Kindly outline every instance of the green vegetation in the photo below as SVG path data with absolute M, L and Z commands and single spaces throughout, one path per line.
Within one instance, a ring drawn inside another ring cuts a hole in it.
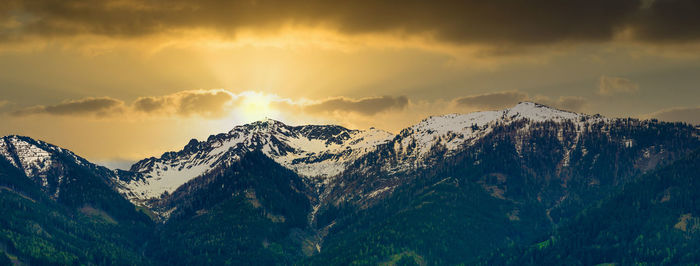
M 463 179 L 447 178 L 436 184 L 432 182 L 420 182 L 397 191 L 384 204 L 341 218 L 324 242 L 323 251 L 319 254 L 308 259 L 306 263 L 319 265 L 376 264 L 399 259 L 403 262 L 407 262 L 406 258 L 410 257 L 420 264 L 454 264 L 486 253 L 493 249 L 506 246 L 515 241 L 529 241 L 534 239 L 535 233 L 549 228 L 548 222 L 541 211 L 491 196 L 475 183 L 467 182 Z M 512 221 L 507 214 L 517 208 L 520 214 L 520 220 Z M 530 230 L 519 230 L 522 228 L 530 228 Z
M 695 152 L 688 157 L 642 177 L 636 182 L 628 185 L 620 192 L 602 201 L 597 205 L 582 212 L 568 224 L 560 228 L 553 236 L 554 243 L 546 245 L 539 244 L 503 249 L 480 261 L 486 265 L 498 264 L 567 265 L 590 265 L 612 263 L 625 265 L 634 264 L 670 265 L 693 264 L 700 261 L 700 220 L 700 173 L 698 169 L 700 162 L 700 152 Z
M 12 264 L 13 260 L 7 253 L 4 252 L 0 254 L 0 265 L 8 265 Z
M 155 259 L 169 265 L 176 264 L 203 265 L 201 264 L 228 265 L 255 264 L 253 265 L 289 264 L 303 256 L 301 252 L 301 242 L 305 241 L 306 215 L 311 208 L 306 196 L 298 192 L 303 184 L 296 174 L 278 165 L 261 153 L 255 152 L 247 155 L 235 165 L 222 172 L 194 180 L 172 194 L 173 199 L 170 203 L 179 210 L 159 231 L 155 239 L 147 248 Z M 188 193 L 186 197 L 179 197 L 181 191 L 189 190 L 192 186 L 198 186 L 198 192 Z
M 388 261 L 382 262 L 378 265 L 383 266 L 391 266 L 410 265 L 414 265 L 419 266 L 425 265 L 425 261 L 421 256 L 416 253 L 412 251 L 407 251 L 397 254 L 391 255 Z
M 285 227 L 266 218 L 262 210 L 255 208 L 243 197 L 238 196 L 218 205 L 205 214 L 181 221 L 166 224 L 158 235 L 156 240 L 149 245 L 153 257 L 167 265 L 177 264 L 200 265 L 204 264 L 219 265 L 230 265 L 253 264 L 261 265 L 278 264 L 290 264 L 298 255 L 293 242 L 287 238 L 288 232 Z
M 148 238 L 148 225 L 140 224 L 118 225 L 111 223 L 107 223 L 101 218 L 94 218 L 47 201 L 34 202 L 8 190 L 2 190 L 0 194 L 0 206 L 3 206 L 3 213 L 0 217 L 0 240 L 9 252 L 18 256 L 19 260 L 32 264 L 43 265 L 68 265 L 83 262 L 91 262 L 104 265 L 117 264 L 123 265 L 130 264 L 134 265 L 148 264 L 149 260 L 139 254 L 140 249 L 139 240 L 143 241 Z
M 133 207 L 105 184 L 83 187 L 86 194 L 104 194 L 101 198 L 88 200 L 96 206 L 104 206 L 112 212 L 107 213 L 103 210 L 85 206 L 82 211 L 64 201 L 51 199 L 22 173 L 5 161 L 0 159 L 0 198 L 2 210 L 0 217 L 0 245 L 6 254 L 13 254 L 10 259 L 34 265 L 67 265 L 89 263 L 104 265 L 147 265 L 153 262 L 140 254 L 141 246 L 150 236 L 153 223 L 144 221 L 145 215 L 135 212 Z M 84 197 L 76 195 L 69 195 L 70 189 L 61 193 L 66 199 L 73 198 L 69 202 L 75 202 Z M 72 184 L 78 184 L 81 179 L 96 178 L 83 171 L 84 176 L 76 176 Z M 130 208 L 123 211 L 122 207 Z M 111 200 L 112 204 L 106 200 Z

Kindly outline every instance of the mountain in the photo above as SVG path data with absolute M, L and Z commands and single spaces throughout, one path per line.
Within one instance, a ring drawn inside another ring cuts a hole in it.
M 432 256 L 422 255 L 430 261 L 451 256 L 455 260 L 442 262 L 456 263 L 484 254 L 492 249 L 514 244 L 527 243 L 550 232 L 588 206 L 615 191 L 645 172 L 674 161 L 700 146 L 697 129 L 687 125 L 628 119 L 613 119 L 563 111 L 532 103 L 521 103 L 511 109 L 430 117 L 392 137 L 383 137 L 371 147 L 349 148 L 352 152 L 339 154 L 337 146 L 327 142 L 314 154 L 334 154 L 302 160 L 289 160 L 290 156 L 298 156 L 309 144 L 299 145 L 300 128 L 316 128 L 323 133 L 334 127 L 322 126 L 291 127 L 270 119 L 238 127 L 227 134 L 212 136 L 198 149 L 200 142 L 191 141 L 183 151 L 165 154 L 160 160 L 173 158 L 194 158 L 208 162 L 221 162 L 219 152 L 208 152 L 218 145 L 217 139 L 237 139 L 237 146 L 228 150 L 233 156 L 221 155 L 233 162 L 252 150 L 259 150 L 279 164 L 297 173 L 310 190 L 305 192 L 313 208 L 309 216 L 309 226 L 303 232 L 321 253 L 311 258 L 323 263 L 351 254 L 346 261 L 335 261 L 340 264 L 362 261 L 372 254 L 361 250 L 395 250 L 396 254 L 375 255 L 379 257 L 403 254 L 404 250 L 432 250 L 432 245 L 401 247 L 401 243 L 414 243 L 442 235 L 441 239 L 461 239 L 446 246 L 471 247 L 469 252 L 447 249 Z M 156 212 L 168 214 L 174 206 L 161 203 L 170 201 L 167 194 L 149 203 Z M 479 235 L 467 230 L 457 235 L 450 231 L 468 222 L 481 228 Z M 330 164 L 338 166 L 332 173 L 307 170 Z M 205 172 L 216 172 L 228 164 L 210 164 L 203 167 Z M 383 236 L 388 243 L 373 243 L 370 237 Z M 425 202 L 438 204 L 435 208 L 423 209 Z M 184 185 L 188 194 L 199 189 Z M 341 146 L 356 143 L 337 141 Z M 303 167 L 288 162 L 303 162 Z M 174 162 L 196 161 L 178 159 Z M 337 133 L 315 135 L 332 136 Z M 428 229 L 424 226 L 437 222 Z
M 477 182 L 497 197 L 504 198 L 525 196 L 555 207 L 579 199 L 567 196 L 570 187 L 590 190 L 594 194 L 611 187 L 621 185 L 631 177 L 672 161 L 698 147 L 698 130 L 688 125 L 629 119 L 612 119 L 567 112 L 532 103 L 522 103 L 510 109 L 467 114 L 432 117 L 402 131 L 389 142 L 378 145 L 376 149 L 355 161 L 347 171 L 327 188 L 325 200 L 337 205 L 342 202 L 372 203 L 375 197 L 388 194 L 398 186 L 413 182 L 415 174 L 424 175 L 420 172 L 457 171 L 471 169 L 483 175 Z M 557 222 L 560 210 L 551 209 L 552 218 Z M 594 198 L 588 191 L 581 191 L 585 197 Z
M 463 115 L 455 114 L 428 118 L 394 136 L 387 132 L 375 129 L 364 130 L 350 130 L 339 126 L 327 125 L 290 126 L 270 119 L 236 127 L 229 132 L 211 136 L 205 141 L 191 140 L 181 151 L 164 153 L 160 158 L 148 158 L 135 163 L 129 171 L 121 173 L 120 191 L 137 204 L 149 206 L 165 193 L 170 193 L 189 180 L 228 165 L 240 159 L 241 155 L 253 150 L 259 150 L 278 163 L 304 177 L 320 196 L 331 188 L 344 182 L 336 178 L 360 159 L 372 161 L 368 168 L 379 167 L 386 173 L 404 172 L 429 165 L 435 160 L 434 153 L 441 153 L 440 156 L 450 156 L 491 133 L 495 127 L 519 121 L 540 122 L 547 121 L 561 123 L 574 120 L 575 125 L 588 124 L 607 120 L 598 116 L 594 117 L 558 110 L 534 103 L 525 102 L 507 110 L 480 112 Z M 390 190 L 396 185 L 390 182 L 371 191 L 354 191 L 354 197 L 372 197 Z M 377 154 L 377 149 L 387 149 L 391 149 L 389 155 Z M 380 162 L 375 163 L 371 155 L 377 155 Z
M 617 192 L 577 215 L 575 219 L 558 229 L 550 238 L 538 243 L 514 247 L 498 251 L 489 257 L 481 258 L 478 264 L 491 265 L 497 264 L 524 265 L 577 265 L 616 264 L 692 265 L 700 261 L 697 251 L 700 247 L 700 183 L 698 168 L 700 164 L 700 149 L 688 156 L 662 168 L 646 174 Z
M 69 151 L 43 142 L 20 136 L 7 136 L 0 139 L 0 204 L 2 211 L 0 218 L 0 248 L 7 259 L 17 263 L 45 265 L 60 265 L 84 263 L 105 264 L 150 264 L 149 260 L 140 254 L 141 243 L 150 237 L 149 230 L 154 223 L 114 189 L 114 173 L 103 167 L 93 164 Z
M 211 136 L 205 141 L 191 140 L 181 151 L 164 153 L 160 158 L 148 158 L 140 161 L 133 165 L 128 173 L 122 172 L 121 191 L 132 201 L 149 205 L 148 200 L 158 198 L 164 193 L 171 193 L 191 179 L 231 165 L 237 161 L 245 154 L 254 150 L 259 150 L 279 164 L 294 171 L 305 178 L 314 188 L 328 183 L 331 178 L 344 170 L 352 162 L 373 149 L 376 145 L 386 142 L 392 137 L 391 133 L 375 129 L 365 131 L 348 129 L 335 125 L 321 126 L 312 125 L 304 126 L 288 126 L 278 121 L 268 120 L 235 127 L 229 132 Z
M 104 170 L 77 156 L 71 152 L 44 142 L 21 136 L 7 136 L 0 139 L 0 153 L 5 161 L 9 162 L 12 166 L 22 171 L 29 178 L 33 181 L 41 185 L 41 189 L 55 199 L 62 198 L 62 189 L 70 182 L 66 178 L 73 165 L 83 169 L 97 171 Z M 113 178 L 103 178 L 104 182 L 111 182 Z
M 307 222 L 307 215 L 311 209 L 310 199 L 301 177 L 276 163 L 259 151 L 253 151 L 243 155 L 228 167 L 191 180 L 171 194 L 155 208 L 171 209 L 169 218 L 146 249 L 151 256 L 168 265 L 177 264 L 193 265 L 206 263 L 219 264 L 291 264 L 303 256 L 304 249 L 309 253 L 313 252 L 313 237 Z
M 20 171 L 24 177 L 37 185 L 44 194 L 53 200 L 68 207 L 75 208 L 81 208 L 86 206 L 98 208 L 118 218 L 138 215 L 131 204 L 114 190 L 118 186 L 116 173 L 104 167 L 92 163 L 76 155 L 72 152 L 44 142 L 21 136 L 7 136 L 0 139 L 0 160 L 4 161 L 9 168 L 13 168 Z M 11 182 L 4 184 L 12 188 L 15 184 Z
M 64 149 L 25 137 L 11 136 L 3 138 L 0 154 L 6 166 L 0 172 L 16 173 L 1 178 L 13 192 L 26 195 L 21 186 L 46 197 L 51 204 L 65 206 L 67 214 L 106 213 L 121 225 L 130 224 L 151 230 L 138 236 L 123 234 L 123 248 L 135 252 L 134 261 L 158 264 L 376 264 L 386 263 L 451 264 L 507 258 L 493 253 L 561 237 L 556 236 L 602 199 L 609 198 L 653 172 L 680 160 L 700 148 L 700 129 L 686 124 L 580 114 L 525 101 L 509 109 L 430 117 L 394 135 L 377 129 L 354 130 L 334 125 L 314 125 L 292 126 L 269 119 L 235 127 L 231 131 L 210 136 L 205 140 L 191 140 L 183 149 L 139 161 L 128 170 L 111 170 L 93 164 Z M 142 220 L 149 213 L 155 224 Z M 83 255 L 78 261 L 96 261 Z M 32 258 L 31 253 L 19 252 L 24 257 Z
M 700 147 L 697 128 L 687 125 L 625 119 L 610 119 L 594 116 L 577 115 L 575 120 L 513 118 L 502 115 L 496 119 L 463 131 L 484 130 L 488 132 L 453 150 L 448 144 L 454 131 L 423 130 L 435 134 L 432 138 L 416 137 L 416 131 L 406 130 L 405 138 L 400 136 L 357 161 L 341 178 L 344 184 L 333 187 L 326 198 L 327 205 L 319 207 L 317 225 L 331 227 L 323 242 L 322 253 L 309 259 L 310 264 L 323 264 L 329 262 L 336 264 L 376 264 L 400 258 L 439 264 L 458 264 L 486 254 L 497 248 L 530 243 L 548 235 L 589 206 L 617 191 L 647 172 L 675 161 Z M 417 140 L 432 140 L 433 148 L 413 166 L 404 168 L 406 160 L 413 160 L 412 154 L 421 154 Z M 367 200 L 354 191 L 374 191 L 388 187 L 384 198 Z M 547 113 L 558 113 L 547 107 L 531 105 L 531 110 L 542 110 Z M 465 121 L 478 114 L 447 116 Z M 444 116 L 421 122 L 444 121 Z M 458 124 L 454 119 L 439 125 Z M 402 143 L 410 143 L 406 149 L 400 149 Z M 511 113 L 507 109 L 500 114 Z

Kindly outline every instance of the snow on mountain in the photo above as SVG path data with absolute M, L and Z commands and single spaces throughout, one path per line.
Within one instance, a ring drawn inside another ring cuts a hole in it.
M 47 171 L 53 162 L 51 157 L 51 153 L 39 147 L 19 138 L 18 136 L 9 136 L 2 139 L 4 140 L 0 142 L 0 153 L 12 164 L 16 167 L 24 171 L 27 176 L 33 176 L 38 175 Z
M 490 133 L 495 125 L 499 123 L 505 124 L 526 119 L 533 122 L 540 122 L 549 121 L 558 122 L 571 121 L 577 124 L 583 118 L 591 118 L 590 116 L 561 110 L 530 102 L 522 102 L 512 108 L 495 111 L 486 111 L 463 114 L 452 114 L 430 117 L 400 132 L 393 144 L 394 151 L 402 158 L 398 158 L 401 164 L 390 170 L 399 171 L 403 168 L 414 167 L 423 163 L 425 158 L 437 147 L 444 147 L 448 154 L 453 151 L 458 150 L 463 146 L 472 144 L 477 140 Z
M 89 164 L 88 162 L 69 151 L 53 145 L 26 137 L 12 135 L 0 138 L 0 155 L 15 167 L 23 171 L 26 176 L 38 182 L 42 187 L 46 191 L 56 199 L 60 192 L 60 186 L 64 179 L 61 169 L 61 162 L 57 157 L 59 154 L 64 155 L 78 165 Z
M 166 153 L 159 158 L 148 158 L 133 165 L 130 171 L 139 174 L 139 178 L 121 182 L 123 186 L 122 191 L 132 200 L 144 201 L 151 198 L 158 197 L 165 192 L 171 192 L 188 181 L 239 159 L 242 154 L 251 150 L 258 149 L 277 162 L 302 176 L 322 182 L 328 182 L 329 178 L 342 172 L 348 164 L 370 151 L 379 144 L 387 142 L 394 136 L 390 133 L 375 129 L 365 130 L 350 130 L 340 126 L 328 125 L 289 126 L 277 121 L 269 119 L 235 127 L 229 132 L 211 136 L 205 141 L 191 140 L 182 151 Z
M 133 164 L 129 171 L 117 170 L 113 171 L 93 164 L 68 151 L 44 142 L 21 136 L 8 136 L 0 138 L 0 160 L 5 160 L 22 171 L 52 197 L 58 199 L 62 183 L 69 184 L 71 169 L 87 170 L 104 180 L 134 203 L 150 207 L 157 206 L 159 197 L 166 192 L 171 193 L 192 179 L 226 168 L 239 160 L 247 152 L 258 150 L 278 163 L 302 176 L 307 185 L 315 189 L 313 211 L 310 215 L 311 222 L 322 203 L 346 201 L 368 205 L 379 200 L 406 181 L 401 174 L 432 165 L 467 148 L 493 133 L 502 134 L 504 128 L 513 129 L 507 133 L 519 154 L 527 148 L 530 134 L 543 128 L 556 131 L 563 153 L 558 169 L 570 165 L 570 153 L 578 148 L 584 156 L 588 151 L 578 140 L 588 132 L 609 133 L 606 125 L 601 126 L 598 122 L 604 122 L 608 125 L 624 121 L 564 111 L 529 102 L 523 102 L 509 109 L 429 117 L 395 135 L 378 129 L 354 130 L 335 125 L 314 125 L 292 126 L 270 119 L 237 126 L 228 132 L 209 136 L 205 141 L 192 140 L 180 151 L 164 153 L 160 158 L 151 157 Z M 634 139 L 621 139 L 627 149 L 636 145 Z M 167 220 L 169 211 L 152 210 Z M 548 122 L 539 125 L 532 122 Z M 340 175 L 347 170 L 349 175 Z M 649 151 L 646 157 L 653 157 Z M 348 170 L 351 165 L 358 166 Z
M 190 180 L 237 161 L 245 153 L 252 150 L 259 150 L 283 166 L 292 170 L 316 186 L 323 184 L 327 185 L 357 159 L 375 150 L 382 144 L 387 144 L 395 150 L 397 164 L 385 168 L 393 172 L 412 168 L 425 163 L 430 154 L 437 148 L 445 149 L 447 155 L 477 140 L 490 133 L 494 125 L 526 119 L 533 121 L 579 121 L 584 117 L 590 120 L 590 116 L 558 110 L 530 102 L 523 102 L 509 109 L 461 114 L 452 114 L 427 118 L 419 123 L 403 130 L 396 136 L 388 132 L 372 128 L 368 130 L 353 130 L 335 125 L 316 125 L 290 126 L 278 121 L 269 119 L 235 127 L 231 131 L 211 136 L 205 141 L 191 140 L 181 151 L 164 153 L 160 158 L 148 158 L 135 163 L 129 171 L 121 171 L 117 189 L 131 200 L 141 202 L 158 197 L 165 192 L 172 192 Z M 63 177 L 59 174 L 57 183 L 47 178 L 47 173 L 61 165 L 56 162 L 56 154 L 63 154 L 79 165 L 93 165 L 71 152 L 43 142 L 20 136 L 6 136 L 0 140 L 0 155 L 13 165 L 57 195 L 59 185 Z
M 537 122 L 548 121 L 579 121 L 584 115 L 560 110 L 529 102 L 523 102 L 509 109 L 497 111 L 488 111 L 465 114 L 453 114 L 430 117 L 411 127 L 405 129 L 397 136 L 379 129 L 361 130 L 351 130 L 337 125 L 316 125 L 290 126 L 278 121 L 269 119 L 235 127 L 229 132 L 211 136 L 205 141 L 191 140 L 181 151 L 164 153 L 160 158 L 148 158 L 133 165 L 130 172 L 138 174 L 136 178 L 121 181 L 122 185 L 121 191 L 132 200 L 145 201 L 151 198 L 157 198 L 164 192 L 171 192 L 188 181 L 220 167 L 227 166 L 239 159 L 242 154 L 248 151 L 258 149 L 277 162 L 303 176 L 313 184 L 328 184 L 350 164 L 362 156 L 374 150 L 381 144 L 389 143 L 399 156 L 398 165 L 394 165 L 392 171 L 399 171 L 425 163 L 425 160 L 438 145 L 447 149 L 447 154 L 473 142 L 490 133 L 496 123 L 507 123 L 524 119 Z

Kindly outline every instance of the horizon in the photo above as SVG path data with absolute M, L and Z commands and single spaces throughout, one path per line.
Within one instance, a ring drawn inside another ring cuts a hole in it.
M 237 127 L 262 122 L 272 121 L 280 123 L 286 126 L 296 127 L 301 126 L 341 126 L 349 130 L 357 130 L 364 131 L 374 129 L 378 129 L 390 134 L 395 135 L 402 130 L 414 126 L 423 121 L 436 117 L 455 115 L 468 115 L 474 113 L 508 110 L 525 103 L 530 103 L 535 105 L 535 107 L 543 107 L 562 112 L 573 113 L 588 116 L 596 116 L 601 114 L 592 114 L 561 109 L 532 101 L 523 101 L 509 107 L 502 109 L 474 111 L 463 113 L 450 113 L 438 115 L 431 115 L 424 118 L 418 122 L 408 126 L 396 132 L 382 129 L 372 126 L 365 128 L 349 128 L 341 125 L 326 123 L 325 124 L 319 123 L 314 124 L 292 123 L 287 122 L 271 117 L 264 117 L 262 119 L 234 124 L 229 130 L 209 133 L 206 137 L 200 138 L 182 139 L 184 145 L 176 146 L 172 149 L 153 154 L 149 156 L 128 159 L 123 158 L 108 160 L 100 160 L 81 156 L 78 152 L 71 150 L 79 156 L 95 163 L 113 170 L 127 170 L 139 161 L 151 158 L 158 158 L 167 153 L 181 150 L 184 147 L 192 140 L 205 141 L 210 137 L 215 135 L 229 132 Z M 32 138 L 53 145 L 60 147 L 65 147 L 58 143 L 53 143 L 30 136 L 13 134 L 1 136 L 3 137 L 18 136 Z M 657 120 L 657 118 L 651 117 L 645 118 L 623 117 L 612 117 L 602 116 L 611 119 L 624 119 L 628 118 L 644 120 Z M 659 121 L 670 123 L 679 122 L 687 124 L 694 127 L 700 127 L 700 124 L 694 124 L 681 121 L 665 121 L 661 120 Z

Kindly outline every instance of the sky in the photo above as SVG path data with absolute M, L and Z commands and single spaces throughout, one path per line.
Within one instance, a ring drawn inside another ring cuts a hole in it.
M 429 116 L 508 108 L 522 101 L 533 101 L 564 110 L 616 117 L 654 118 L 700 125 L 700 15 L 700 0 L 540 0 L 464 1 L 380 0 L 369 1 L 281 0 L 145 0 L 3 0 L 0 9 L 0 135 L 16 134 L 34 137 L 72 150 L 85 158 L 111 166 L 123 167 L 137 160 L 181 148 L 192 138 L 202 139 L 244 123 L 270 118 L 289 124 L 338 124 L 355 129 L 379 128 L 395 133 Z

